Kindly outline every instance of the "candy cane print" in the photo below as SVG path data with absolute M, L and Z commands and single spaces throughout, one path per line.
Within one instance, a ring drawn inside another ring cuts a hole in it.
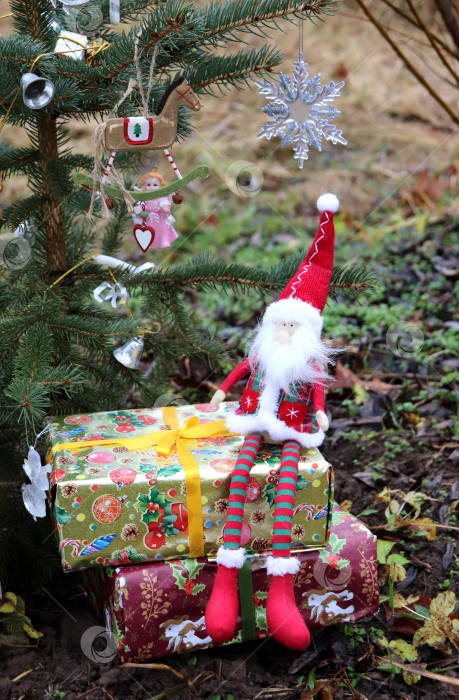
M 314 512 L 314 507 L 310 505 L 304 504 L 300 504 L 295 508 L 293 512 L 293 516 L 294 516 L 301 511 L 306 510 L 307 512 L 306 516 L 306 520 L 311 520 Z
M 168 149 L 164 149 L 164 153 L 166 156 L 173 169 L 176 174 L 176 175 L 179 180 L 183 179 L 183 178 L 179 170 Z
M 72 554 L 73 557 L 76 557 L 78 555 L 80 548 L 80 542 L 74 539 L 65 539 L 60 543 L 59 548 L 60 552 L 67 545 L 73 545 Z
M 108 181 L 109 173 L 113 165 L 114 160 L 117 154 L 117 151 L 113 151 L 110 156 L 109 160 L 104 173 L 103 180 L 103 184 L 108 184 Z

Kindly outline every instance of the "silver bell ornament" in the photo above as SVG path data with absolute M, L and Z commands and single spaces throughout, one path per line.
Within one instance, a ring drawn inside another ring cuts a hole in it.
M 54 97 L 54 85 L 49 79 L 35 75 L 34 73 L 24 73 L 20 82 L 23 89 L 23 100 L 25 105 L 31 109 L 40 109 L 48 105 Z
M 135 369 L 139 369 L 141 355 L 144 349 L 144 342 L 142 336 L 137 336 L 130 340 L 122 346 L 114 350 L 113 353 L 114 357 L 123 365 L 128 368 Z

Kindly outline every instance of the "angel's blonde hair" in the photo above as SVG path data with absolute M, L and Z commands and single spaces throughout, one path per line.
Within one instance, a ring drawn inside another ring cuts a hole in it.
M 145 174 L 142 178 L 140 182 L 140 184 L 141 188 L 144 184 L 146 179 L 149 178 L 156 178 L 160 181 L 161 187 L 164 187 L 166 184 L 165 180 L 159 172 L 155 170 L 151 170 L 151 171 Z

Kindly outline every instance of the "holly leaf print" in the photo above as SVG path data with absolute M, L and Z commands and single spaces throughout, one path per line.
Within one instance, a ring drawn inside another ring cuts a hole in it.
M 323 562 L 328 564 L 329 551 L 328 548 L 326 549 L 322 549 L 319 553 L 319 557 Z
M 73 519 L 75 518 L 75 516 L 71 514 L 70 514 L 63 508 L 59 506 L 55 506 L 54 510 L 54 514 L 56 519 L 59 524 L 65 524 L 69 522 Z
M 143 464 L 142 463 L 139 467 L 139 468 L 141 472 L 146 474 L 151 472 L 151 470 L 155 468 L 153 465 Z
M 146 510 L 149 500 L 148 496 L 144 494 L 139 494 L 138 497 L 138 501 L 136 504 L 136 508 L 140 511 Z
M 165 508 L 169 502 L 156 488 L 157 487 L 153 487 L 150 492 L 150 498 L 149 500 L 154 503 L 157 503 L 161 508 Z
M 338 570 L 340 570 L 350 565 L 350 560 L 344 558 L 339 560 L 335 567 Z
M 167 466 L 160 468 L 157 472 L 157 476 L 160 477 L 164 477 L 171 476 L 176 474 L 182 470 L 182 467 L 177 465 L 178 466 Z
M 302 475 L 299 474 L 297 479 L 297 483 L 296 487 L 297 491 L 308 487 L 311 483 L 311 481 L 308 481 L 304 479 Z
M 184 569 L 188 572 L 188 576 L 190 579 L 195 578 L 200 571 L 204 568 L 205 563 L 201 563 L 196 559 L 189 559 L 187 560 L 183 560 L 182 565 Z
M 206 588 L 206 585 L 204 584 L 197 584 L 193 587 L 192 594 L 192 595 L 196 595 L 202 591 Z
M 160 513 L 157 511 L 150 513 L 147 509 L 143 514 L 142 518 L 142 522 L 143 522 L 148 526 L 150 523 L 159 521 Z
M 330 536 L 329 540 L 328 549 L 331 549 L 332 554 L 333 553 L 339 553 L 346 542 L 346 539 L 341 539 L 334 533 L 333 532 Z
M 170 565 L 172 569 L 172 573 L 177 585 L 180 590 L 185 590 L 185 584 L 186 580 L 182 572 L 182 567 L 176 565 L 171 563 Z
M 266 498 L 269 506 L 272 507 L 274 504 L 277 485 L 275 482 L 274 482 L 267 484 L 267 485 L 264 489 L 263 494 L 265 498 Z

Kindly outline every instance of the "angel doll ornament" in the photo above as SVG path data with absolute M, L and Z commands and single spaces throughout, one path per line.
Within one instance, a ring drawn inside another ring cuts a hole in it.
M 299 560 L 291 554 L 291 531 L 301 446 L 316 447 L 322 444 L 329 423 L 324 408 L 324 381 L 331 352 L 329 346 L 321 339 L 322 317 L 331 279 L 334 253 L 334 232 L 333 215 L 340 203 L 334 194 L 324 194 L 318 200 L 317 205 L 321 215 L 318 231 L 307 256 L 276 302 L 267 307 L 246 359 L 232 371 L 213 396 L 211 405 L 218 405 L 232 386 L 245 376 L 249 377 L 238 408 L 227 416 L 226 426 L 230 431 L 244 435 L 245 439 L 231 477 L 226 524 L 223 535 L 223 544 L 217 552 L 218 569 L 205 616 L 207 631 L 214 641 L 221 643 L 229 641 L 234 635 L 238 612 L 238 571 L 244 564 L 245 552 L 241 545 L 241 530 L 248 477 L 263 441 L 283 444 L 276 492 L 271 556 L 267 558 L 267 569 L 272 578 L 267 600 L 267 621 L 270 634 L 287 647 L 300 650 L 308 646 L 310 639 L 309 631 L 296 605 L 294 593 L 293 578 L 300 566 Z
M 134 222 L 133 234 L 139 247 L 145 252 L 150 248 L 168 248 L 178 235 L 173 226 L 175 220 L 171 213 L 172 196 L 168 195 L 160 198 L 137 203 L 134 208 L 133 218 Z M 159 172 L 152 170 L 141 178 L 141 190 L 147 192 L 164 187 L 166 183 Z

